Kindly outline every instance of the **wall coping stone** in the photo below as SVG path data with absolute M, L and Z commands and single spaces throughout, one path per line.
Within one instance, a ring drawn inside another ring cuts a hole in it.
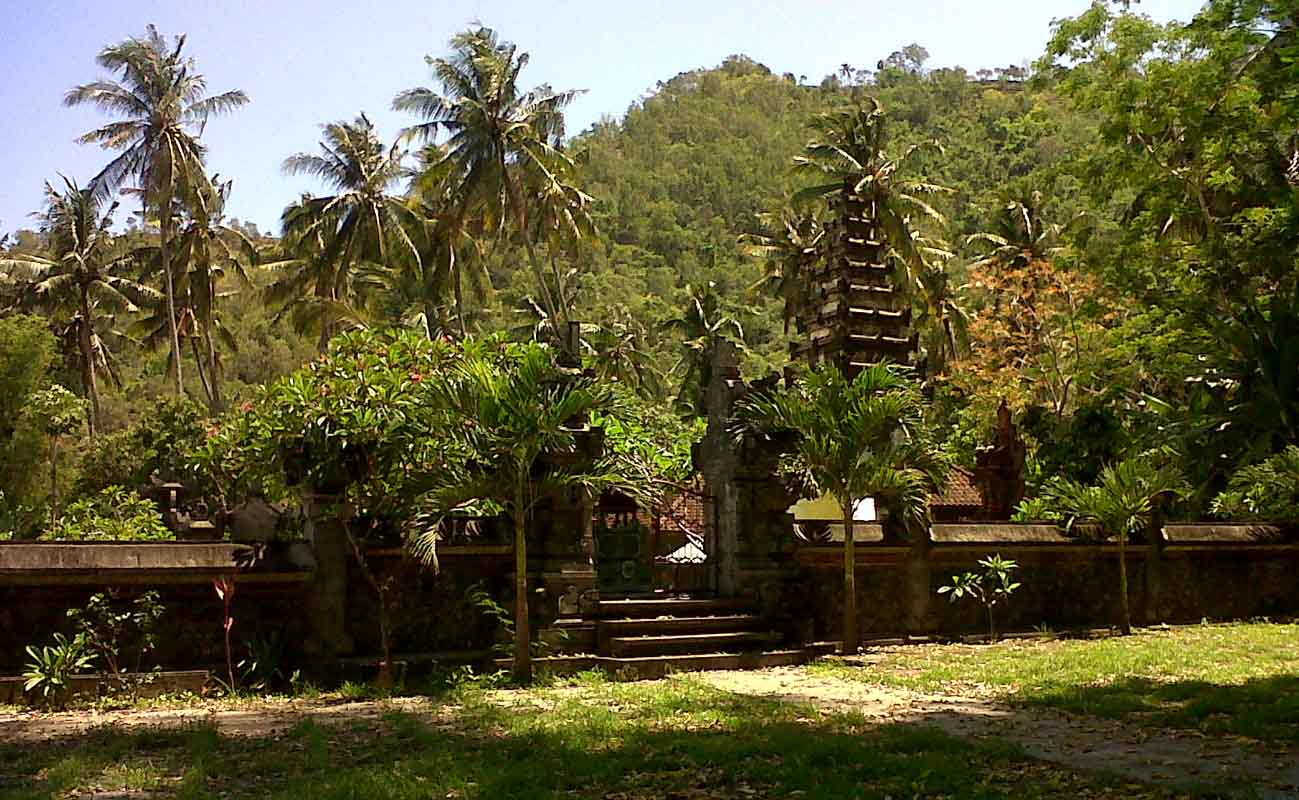
M 259 548 L 248 544 L 225 542 L 188 543 L 184 542 L 150 543 L 125 542 L 0 542 L 0 576 L 47 575 L 76 572 L 113 573 L 168 572 L 230 573 L 235 571 L 265 573 L 298 573 L 311 571 L 315 566 L 309 546 L 300 541 L 270 547 L 258 558 Z
M 935 545 L 954 544 L 1070 544 L 1079 542 L 1076 537 L 1065 536 L 1061 528 L 1053 524 L 994 522 L 990 523 L 953 523 L 933 524 L 931 531 L 931 540 Z
M 1277 544 L 1295 541 L 1293 531 L 1280 526 L 1263 523 L 1169 523 L 1162 528 L 1163 540 L 1168 543 Z

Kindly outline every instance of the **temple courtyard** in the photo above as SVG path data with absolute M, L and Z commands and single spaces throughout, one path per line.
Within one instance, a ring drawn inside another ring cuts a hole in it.
M 470 798 L 519 797 L 650 798 L 855 797 L 1068 797 L 1299 796 L 1299 624 L 1258 622 L 1141 629 L 1131 637 L 1058 638 L 1047 632 L 992 644 L 911 644 L 867 648 L 861 656 L 762 670 L 677 674 L 663 680 L 622 682 L 598 672 L 552 676 L 530 689 L 509 688 L 501 677 L 461 673 L 409 680 L 395 692 L 355 683 L 327 693 L 303 685 L 293 696 L 177 697 L 89 706 L 56 714 L 0 707 L 0 797 L 310 797 Z

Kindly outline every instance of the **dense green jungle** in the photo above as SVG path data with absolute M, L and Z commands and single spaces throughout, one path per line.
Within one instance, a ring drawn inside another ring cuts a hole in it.
M 370 509 L 388 516 L 417 515 L 411 464 L 450 463 L 458 453 L 419 444 L 443 423 L 420 416 L 440 395 L 410 395 L 460 357 L 530 369 L 529 341 L 586 367 L 617 409 L 603 412 L 615 448 L 667 482 L 688 479 L 690 443 L 701 435 L 697 397 L 710 343 L 720 335 L 736 341 L 750 381 L 787 369 L 808 276 L 833 210 L 816 181 L 847 174 L 876 194 L 897 285 L 911 303 L 925 421 L 948 465 L 971 466 L 1006 402 L 1028 446 L 1025 519 L 1046 516 L 1053 485 L 1094 483 L 1108 467 L 1138 455 L 1176 471 L 1185 485 L 1170 513 L 1187 518 L 1299 519 L 1299 35 L 1290 5 L 1266 0 L 1210 0 L 1192 21 L 1159 25 L 1124 4 L 1097 3 L 1053 27 L 1048 48 L 1034 64 L 979 71 L 932 67 L 922 43 L 869 54 L 825 77 L 795 75 L 740 55 L 664 79 L 639 102 L 579 132 L 565 129 L 563 110 L 577 87 L 532 86 L 521 33 L 472 26 L 432 56 L 428 85 L 376 100 L 410 114 L 401 138 L 384 141 L 367 117 L 322 122 L 321 141 L 285 155 L 285 173 L 318 177 L 322 188 L 285 208 L 279 231 L 265 231 L 225 214 L 240 189 L 207 172 L 201 133 L 209 116 L 234 127 L 247 97 L 187 58 L 182 41 L 151 28 L 98 54 L 104 75 L 87 74 L 65 101 L 101 109 L 104 128 L 50 132 L 104 148 L 104 172 L 53 181 L 31 224 L 0 239 L 0 517 L 0 536 L 166 536 L 132 491 L 151 480 L 180 478 L 215 507 L 255 494 L 284 500 L 293 489 L 264 466 L 285 460 L 283 443 L 316 437 L 341 452 L 363 439 L 377 474 Z

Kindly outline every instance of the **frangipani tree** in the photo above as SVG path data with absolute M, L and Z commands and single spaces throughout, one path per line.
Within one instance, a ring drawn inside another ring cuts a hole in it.
M 930 493 L 945 482 L 948 464 L 926 427 L 923 400 L 918 386 L 899 366 L 878 364 L 866 367 L 853 379 L 846 378 L 834 365 L 817 365 L 800 383 L 778 390 L 756 392 L 741 399 L 736 405 L 734 429 L 738 437 L 761 436 L 790 441 L 778 464 L 782 476 L 806 498 L 832 496 L 841 510 L 844 528 L 844 590 L 843 651 L 855 653 L 859 644 L 855 583 L 854 506 L 864 498 L 873 498 L 877 506 L 912 533 L 928 528 Z
M 1174 469 L 1159 462 L 1152 454 L 1142 454 L 1105 467 L 1094 485 L 1087 486 L 1069 479 L 1060 480 L 1047 489 L 1048 502 L 1066 515 L 1070 529 L 1078 521 L 1098 522 L 1103 538 L 1113 537 L 1119 545 L 1119 585 L 1122 631 L 1125 635 L 1131 632 L 1126 552 L 1129 536 L 1148 527 L 1162 497 L 1182 497 L 1189 491 L 1181 475 Z

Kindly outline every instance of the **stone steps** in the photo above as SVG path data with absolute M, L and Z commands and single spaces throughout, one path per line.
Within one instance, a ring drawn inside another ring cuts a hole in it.
M 757 652 L 777 646 L 783 637 L 779 632 L 746 630 L 712 633 L 629 636 L 610 637 L 609 642 L 609 654 L 613 657 L 644 656 L 665 656 L 670 655 L 748 652 Z
M 772 627 L 770 621 L 757 614 L 752 600 L 743 598 L 677 597 L 649 595 L 600 600 L 595 617 L 597 652 L 601 657 L 671 657 L 687 655 L 753 653 L 777 648 L 784 642 L 784 636 Z
M 752 611 L 753 605 L 751 601 L 741 598 L 677 598 L 649 596 L 599 600 L 596 611 L 596 618 L 603 619 L 716 616 Z

